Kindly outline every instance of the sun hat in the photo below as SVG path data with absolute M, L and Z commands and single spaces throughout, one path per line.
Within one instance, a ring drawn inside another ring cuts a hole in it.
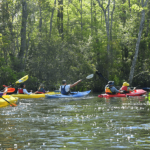
M 125 82 L 123 82 L 123 86 L 129 86 L 129 83 Z

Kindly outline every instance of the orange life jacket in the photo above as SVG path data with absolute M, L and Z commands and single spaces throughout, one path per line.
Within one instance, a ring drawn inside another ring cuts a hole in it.
M 105 93 L 108 94 L 112 94 L 112 92 L 109 87 L 110 86 L 106 86 L 105 89 Z

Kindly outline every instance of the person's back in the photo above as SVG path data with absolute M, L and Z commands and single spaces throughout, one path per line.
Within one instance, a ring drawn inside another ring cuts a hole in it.
M 37 91 L 40 92 L 45 93 L 45 89 L 42 87 Z
M 70 94 L 70 85 L 66 85 L 66 80 L 63 80 L 62 83 L 63 85 L 60 86 L 61 92 L 61 94 L 66 95 Z
M 70 88 L 71 88 L 75 86 L 80 82 L 83 80 L 79 80 L 73 84 L 69 84 L 69 85 L 66 84 L 66 80 L 63 80 L 62 83 L 63 85 L 60 86 L 61 94 L 66 95 L 70 94 Z
M 105 93 L 108 94 L 112 94 L 112 92 L 108 83 L 105 87 Z
M 123 93 L 121 92 L 114 87 L 114 81 L 109 81 L 107 85 L 105 87 L 105 92 L 106 94 L 110 94 Z

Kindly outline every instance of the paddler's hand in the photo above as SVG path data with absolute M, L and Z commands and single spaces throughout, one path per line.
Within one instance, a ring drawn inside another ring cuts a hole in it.
M 120 93 L 124 93 L 125 92 L 120 90 Z

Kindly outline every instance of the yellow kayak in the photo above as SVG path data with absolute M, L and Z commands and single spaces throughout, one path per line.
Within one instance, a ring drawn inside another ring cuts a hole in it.
M 45 98 L 45 94 L 53 95 L 56 94 L 60 94 L 60 92 L 47 92 L 49 93 L 41 94 L 29 94 L 31 95 L 23 94 L 13 94 L 10 96 L 21 98 L 19 99 L 24 99 L 37 98 Z
M 0 107 L 5 107 L 11 104 L 10 103 L 13 104 L 14 103 L 15 104 L 17 101 L 19 99 L 17 97 L 13 97 L 9 95 L 3 95 L 3 98 L 0 98 Z M 3 100 L 6 99 L 7 101 Z M 9 104 L 8 102 L 10 102 Z M 3 98 L 5 98 L 3 99 Z M 7 102 L 7 101 L 9 101 Z

